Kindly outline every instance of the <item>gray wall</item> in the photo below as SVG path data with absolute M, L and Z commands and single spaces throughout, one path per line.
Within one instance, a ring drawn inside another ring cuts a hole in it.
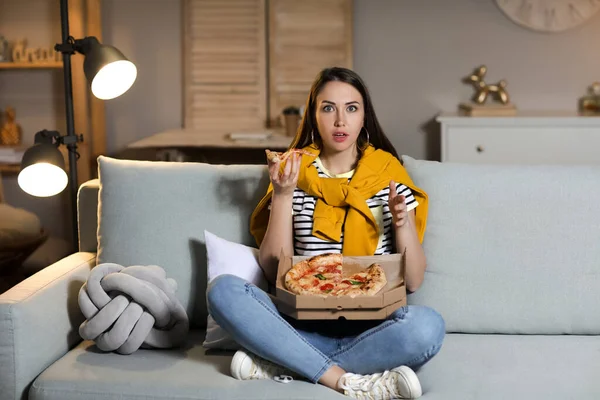
M 488 65 L 487 81 L 492 82 L 506 78 L 510 96 L 519 109 L 576 110 L 577 101 L 592 81 L 600 79 L 600 54 L 595 43 L 600 42 L 600 14 L 584 26 L 561 34 L 546 34 L 534 32 L 518 26 L 506 18 L 492 0 L 428 0 L 417 2 L 402 0 L 354 0 L 354 69 L 363 77 L 370 89 L 380 121 L 399 152 L 422 158 L 439 159 L 438 125 L 432 120 L 438 112 L 455 110 L 458 103 L 469 99 L 473 92 L 471 87 L 461 82 L 478 64 Z M 123 97 L 106 103 L 109 152 L 121 151 L 127 144 L 162 130 L 181 127 L 182 119 L 180 7 L 176 0 L 103 0 L 105 40 L 116 45 L 138 63 L 140 77 L 134 88 Z
M 182 61 L 181 2 L 177 0 L 102 0 L 103 41 L 119 48 L 138 67 L 138 76 L 133 87 L 121 97 L 105 102 L 107 127 L 107 151 L 111 154 L 122 150 L 131 142 L 167 129 L 180 128 L 182 124 Z
M 438 125 L 431 120 L 441 111 L 455 111 L 458 103 L 469 99 L 473 92 L 471 87 L 461 82 L 478 64 L 488 65 L 487 82 L 496 82 L 504 77 L 508 81 L 508 93 L 518 108 L 524 110 L 575 110 L 578 99 L 593 80 L 600 80 L 600 14 L 581 28 L 559 34 L 544 34 L 530 31 L 511 22 L 491 0 L 431 0 L 417 1 L 395 0 L 355 0 L 355 69 L 369 85 L 380 121 L 399 153 L 421 158 L 439 159 Z
M 559 34 L 542 34 L 529 31 L 510 22 L 491 0 L 428 0 L 420 1 L 394 0 L 355 0 L 354 28 L 354 68 L 363 77 L 370 89 L 380 120 L 398 152 L 420 158 L 436 159 L 439 155 L 438 126 L 432 120 L 438 112 L 455 110 L 457 104 L 471 97 L 472 89 L 460 80 L 483 62 L 489 69 L 487 78 L 491 83 L 504 78 L 509 82 L 509 94 L 520 109 L 546 109 L 575 110 L 578 99 L 593 80 L 600 80 L 600 53 L 596 44 L 600 41 L 600 14 L 581 28 Z M 182 122 L 181 8 L 179 0 L 102 0 L 104 42 L 118 46 L 138 67 L 138 79 L 133 88 L 122 97 L 106 102 L 108 153 L 114 154 L 123 150 L 129 143 L 164 130 L 180 127 Z M 60 73 L 45 71 L 0 71 L 0 107 L 16 105 L 19 121 L 26 129 L 26 141 L 32 142 L 34 132 L 45 127 L 64 130 L 63 103 Z M 40 42 L 31 45 L 51 43 L 47 37 L 59 38 L 57 0 L 6 0 L 0 3 L 0 33 L 27 37 Z M 7 202 L 34 210 L 51 230 L 60 235 L 68 235 L 68 221 L 60 198 L 36 199 L 23 194 L 12 177 L 4 177 Z M 4 17 L 7 7 L 14 17 Z

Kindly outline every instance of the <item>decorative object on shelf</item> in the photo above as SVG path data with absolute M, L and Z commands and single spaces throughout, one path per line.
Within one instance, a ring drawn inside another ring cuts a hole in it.
M 582 97 L 579 102 L 579 110 L 582 114 L 587 115 L 596 115 L 600 116 L 600 82 L 594 82 L 588 89 L 588 94 Z
M 44 63 L 52 63 L 61 61 L 61 54 L 54 51 L 53 47 L 45 48 L 41 47 L 37 48 L 27 48 L 27 41 L 24 39 L 16 41 L 12 48 L 12 52 L 11 61 L 17 63 L 31 63 L 35 64 Z
M 474 116 L 503 116 L 516 114 L 516 107 L 510 101 L 509 95 L 506 89 L 508 83 L 503 79 L 495 84 L 487 84 L 484 79 L 487 72 L 487 68 L 484 64 L 475 69 L 471 75 L 464 79 L 465 82 L 473 85 L 475 92 L 471 102 L 459 104 L 459 112 L 465 115 Z M 491 97 L 498 103 L 494 104 L 486 104 L 489 97 Z
M 298 107 L 292 106 L 287 106 L 282 112 L 284 120 L 284 125 L 287 136 L 295 136 L 299 125 L 300 119 L 300 112 Z
M 520 26 L 539 32 L 555 33 L 565 31 L 580 26 L 593 18 L 600 9 L 600 1 L 594 0 L 495 0 L 496 4 L 508 18 Z
M 479 67 L 467 78 L 468 82 L 472 83 L 476 91 L 474 101 L 479 104 L 484 104 L 487 100 L 490 93 L 495 94 L 497 100 L 503 104 L 507 104 L 509 101 L 509 96 L 505 89 L 507 85 L 506 80 L 501 80 L 496 84 L 488 85 L 484 80 L 487 69 L 485 65 Z
M 8 40 L 3 36 L 0 35 L 0 62 L 10 62 L 10 48 Z
M 77 168 L 77 143 L 83 141 L 83 135 L 75 135 L 71 67 L 71 56 L 77 52 L 85 56 L 83 65 L 85 76 L 91 84 L 91 92 L 98 98 L 104 100 L 120 96 L 132 86 L 137 76 L 137 68 L 119 50 L 111 46 L 100 44 L 96 37 L 91 36 L 80 39 L 73 38 L 69 33 L 68 0 L 60 0 L 61 35 L 62 42 L 55 45 L 54 49 L 62 55 L 65 93 L 67 135 L 61 136 L 59 132 L 43 130 L 36 133 L 33 146 L 28 149 L 23 156 L 17 181 L 22 190 L 31 195 L 41 197 L 53 196 L 61 192 L 69 185 L 71 203 L 70 208 L 74 251 L 78 251 L 79 238 L 77 216 L 77 193 L 78 189 Z M 69 167 L 68 178 L 65 169 L 64 155 L 59 150 L 59 145 L 65 145 L 68 151 Z
M 22 134 L 22 130 L 20 125 L 16 123 L 16 112 L 13 107 L 8 107 L 4 113 L 4 117 L 0 126 L 0 144 L 8 146 L 15 146 L 21 144 Z

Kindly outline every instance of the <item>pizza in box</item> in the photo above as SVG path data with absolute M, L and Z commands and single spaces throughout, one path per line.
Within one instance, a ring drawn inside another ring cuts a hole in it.
M 343 255 L 336 253 L 327 253 L 306 259 L 295 264 L 285 275 L 285 286 L 290 292 L 300 295 L 316 295 L 324 297 L 335 296 L 372 296 L 378 293 L 387 283 L 385 272 L 379 264 L 374 263 L 362 271 L 349 274 L 345 274 L 343 266 Z

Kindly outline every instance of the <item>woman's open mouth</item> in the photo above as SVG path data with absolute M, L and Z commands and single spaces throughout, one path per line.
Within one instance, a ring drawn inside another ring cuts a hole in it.
M 333 134 L 333 138 L 335 142 L 343 142 L 348 138 L 348 134 L 344 132 L 336 132 Z

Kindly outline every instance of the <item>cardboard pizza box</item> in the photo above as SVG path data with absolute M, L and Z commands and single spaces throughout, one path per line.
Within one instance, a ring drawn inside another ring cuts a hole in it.
M 343 318 L 349 320 L 384 320 L 396 310 L 407 304 L 406 297 L 401 300 L 380 309 L 367 309 L 363 308 L 349 309 L 296 309 L 280 301 L 275 298 L 274 301 L 279 311 L 289 316 L 298 320 L 331 320 Z
M 387 283 L 375 296 L 332 296 L 324 297 L 309 295 L 297 295 L 289 291 L 285 286 L 285 275 L 295 264 L 311 257 L 303 256 L 292 256 L 281 254 L 279 261 L 274 302 L 281 312 L 296 319 L 336 319 L 340 318 L 353 319 L 384 319 L 397 309 L 406 305 L 406 291 L 404 277 L 404 255 L 396 254 L 377 256 L 344 256 L 343 261 L 344 274 L 351 274 L 367 268 L 373 263 L 378 263 L 385 271 Z

